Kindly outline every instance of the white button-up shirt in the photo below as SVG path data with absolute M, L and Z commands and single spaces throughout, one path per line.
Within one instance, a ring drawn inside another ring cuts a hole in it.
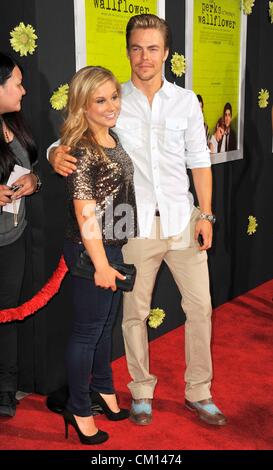
M 129 81 L 122 86 L 122 109 L 114 130 L 118 135 L 123 146 L 130 156 L 134 165 L 134 176 L 140 237 L 150 237 L 154 216 L 157 206 L 160 213 L 161 226 L 163 237 L 169 237 L 180 234 L 189 222 L 193 206 L 193 197 L 189 190 L 189 181 L 186 169 L 210 167 L 210 154 L 207 147 L 203 117 L 198 100 L 193 92 L 179 87 L 164 80 L 162 87 L 155 95 L 151 106 L 146 96 Z

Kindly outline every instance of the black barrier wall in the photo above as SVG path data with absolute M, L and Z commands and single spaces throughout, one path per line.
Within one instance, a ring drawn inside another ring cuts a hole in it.
M 267 15 L 268 1 L 255 2 L 253 13 L 248 19 L 244 145 L 244 159 L 213 166 L 214 193 L 213 205 L 217 218 L 214 237 L 214 244 L 209 254 L 212 299 L 215 307 L 271 278 L 273 261 L 272 239 L 273 225 L 272 219 L 273 187 L 272 182 L 273 166 L 271 110 L 273 92 L 271 46 L 273 42 L 273 28 Z M 61 84 L 68 82 L 75 70 L 74 31 L 74 17 L 73 0 L 1 0 L 0 15 L 0 49 L 10 53 L 9 32 L 21 21 L 34 26 L 38 36 L 38 47 L 34 55 L 21 59 L 25 72 L 25 83 L 28 93 L 24 100 L 24 110 L 39 146 L 39 158 L 43 173 L 42 203 L 39 208 L 40 226 L 44 234 L 44 251 L 40 258 L 42 274 L 39 285 L 47 280 L 56 267 L 62 252 L 62 242 L 66 216 L 64 186 L 62 178 L 52 173 L 45 156 L 46 147 L 57 138 L 62 114 L 51 109 L 49 99 L 53 91 Z M 25 340 L 31 336 L 32 347 L 28 349 L 27 365 L 24 372 L 27 377 L 28 388 L 41 393 L 47 393 L 59 387 L 65 380 L 64 353 L 72 316 L 69 277 L 67 277 L 58 295 L 43 309 L 33 317 L 31 327 L 26 334 Z M 162 266 L 158 278 L 153 300 L 153 306 L 163 308 L 167 315 L 162 326 L 156 330 L 149 330 L 151 340 L 184 323 L 184 316 L 181 310 L 179 293 L 166 267 Z M 166 0 L 166 17 L 172 29 L 172 51 L 184 53 L 185 7 L 183 0 Z M 113 359 L 123 354 L 123 345 L 120 327 L 121 309 L 114 333 Z M 271 105 L 262 111 L 257 104 L 257 95 L 260 88 L 267 88 L 271 96 Z M 258 227 L 255 235 L 247 235 L 248 215 L 257 217 Z M 168 79 L 172 80 L 167 63 L 166 74 Z M 183 78 L 175 81 L 183 86 Z

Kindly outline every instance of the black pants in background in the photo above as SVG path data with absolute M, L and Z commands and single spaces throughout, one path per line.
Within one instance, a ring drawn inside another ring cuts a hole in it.
M 11 308 L 18 306 L 23 280 L 25 264 L 26 245 L 25 240 L 25 233 L 23 233 L 18 240 L 11 244 L 6 246 L 0 247 L 0 310 Z M 17 321 L 0 323 L 0 391 L 17 391 Z

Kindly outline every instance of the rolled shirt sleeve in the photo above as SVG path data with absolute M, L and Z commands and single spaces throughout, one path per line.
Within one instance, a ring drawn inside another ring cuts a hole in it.
M 49 160 L 49 154 L 51 149 L 60 145 L 61 143 L 60 139 L 59 139 L 53 143 L 47 148 L 46 155 L 47 160 Z
M 203 115 L 196 95 L 192 92 L 192 104 L 190 116 L 188 118 L 188 124 L 187 128 L 185 132 L 185 153 L 186 165 L 188 169 L 211 167 L 210 153 L 207 144 L 206 136 L 205 132 Z

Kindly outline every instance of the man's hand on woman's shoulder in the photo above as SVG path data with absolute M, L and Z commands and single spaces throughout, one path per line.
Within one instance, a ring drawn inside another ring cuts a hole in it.
M 76 165 L 77 159 L 69 154 L 71 147 L 63 145 L 59 145 L 58 147 L 54 147 L 50 150 L 49 155 L 49 161 L 55 172 L 61 175 L 66 177 L 71 174 L 77 169 Z

